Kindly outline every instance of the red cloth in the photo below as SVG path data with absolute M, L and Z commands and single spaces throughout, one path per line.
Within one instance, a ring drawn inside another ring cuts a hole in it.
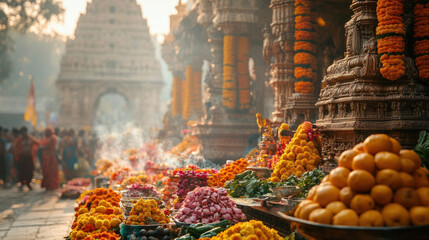
M 58 162 L 56 156 L 56 136 L 52 135 L 51 137 L 44 138 L 41 144 L 43 148 L 42 172 L 43 174 L 42 187 L 44 187 L 48 190 L 53 190 L 58 189 L 59 185 L 59 176 L 58 171 L 59 173 Z

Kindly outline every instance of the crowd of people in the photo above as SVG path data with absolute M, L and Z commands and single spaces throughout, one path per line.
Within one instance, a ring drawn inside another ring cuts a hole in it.
M 31 192 L 33 178 L 35 172 L 40 171 L 42 176 L 41 187 L 49 191 L 58 189 L 63 174 L 65 180 L 70 180 L 78 176 L 77 171 L 79 164 L 88 166 L 87 173 L 92 165 L 93 153 L 92 142 L 91 137 L 86 135 L 85 130 L 80 130 L 77 135 L 73 129 L 53 129 L 49 127 L 42 132 L 33 132 L 30 134 L 27 127 L 7 129 L 0 126 L 0 178 L 3 182 L 3 188 L 9 188 L 17 184 L 21 192 L 26 186 Z

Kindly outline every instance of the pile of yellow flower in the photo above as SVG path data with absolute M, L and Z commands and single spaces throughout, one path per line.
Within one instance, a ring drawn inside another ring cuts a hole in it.
M 271 229 L 266 226 L 260 221 L 250 220 L 251 221 L 238 223 L 233 226 L 229 228 L 225 231 L 210 239 L 213 240 L 227 240 L 225 239 L 232 240 L 257 240 L 262 239 L 279 240 L 283 239 L 279 235 L 275 229 Z
M 108 201 L 101 200 L 96 208 L 92 208 L 90 212 L 84 212 L 82 211 L 76 219 L 72 226 L 72 231 L 70 235 L 70 239 L 82 239 L 93 233 L 100 233 L 109 231 L 113 228 L 117 228 L 123 219 L 121 210 L 117 207 L 113 207 Z M 80 208 L 83 209 L 87 208 Z
M 169 219 L 160 209 L 156 201 L 152 199 L 146 200 L 140 199 L 132 208 L 130 215 L 125 221 L 125 224 L 130 225 L 146 225 L 154 223 L 164 224 L 169 223 Z
M 318 142 L 320 145 L 320 138 L 312 129 L 312 124 L 309 122 L 305 122 L 298 127 L 298 128 L 292 139 L 285 149 L 284 153 L 275 167 L 270 179 L 270 180 L 274 182 L 278 182 L 282 180 L 286 180 L 289 176 L 293 174 L 298 177 L 302 176 L 304 172 L 313 170 L 315 168 L 319 165 L 321 161 L 321 157 L 319 152 L 314 142 Z M 311 135 L 311 138 L 308 136 Z

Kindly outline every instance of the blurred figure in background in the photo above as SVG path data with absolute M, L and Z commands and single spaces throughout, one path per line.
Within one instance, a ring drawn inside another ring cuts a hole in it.
M 0 177 L 3 181 L 3 187 L 6 188 L 7 186 L 7 172 L 6 153 L 6 141 L 3 136 L 3 129 L 0 125 Z
M 6 179 L 7 185 L 6 183 L 5 187 L 8 188 L 10 183 L 11 183 L 11 170 L 13 162 L 13 156 L 11 152 L 10 152 L 14 138 L 12 132 L 7 129 L 5 129 L 4 132 L 4 138 L 6 142 L 6 151 L 5 155 L 6 165 L 5 171 L 6 169 Z
M 18 179 L 21 184 L 18 190 L 22 191 L 24 185 L 28 185 L 27 186 L 31 192 L 32 189 L 30 182 L 31 183 L 35 166 L 35 161 L 33 157 L 33 145 L 39 145 L 40 143 L 38 140 L 29 135 L 27 127 L 23 127 L 19 130 L 21 134 L 16 141 L 16 157 L 18 161 Z
M 46 188 L 47 191 L 56 190 L 59 186 L 59 177 L 58 173 L 59 169 L 58 167 L 57 152 L 57 139 L 52 128 L 49 127 L 45 129 L 45 137 L 41 143 L 43 160 L 42 161 L 42 175 L 43 173 L 42 187 Z
M 75 163 L 76 165 L 78 161 L 77 156 L 77 145 L 75 137 L 75 134 L 73 129 L 69 129 L 65 134 L 63 138 L 63 145 L 62 143 L 63 149 L 62 154 L 63 166 L 63 170 L 65 177 L 67 181 L 73 179 L 74 177 Z
M 9 151 L 12 157 L 12 163 L 10 173 L 11 185 L 13 185 L 17 182 L 19 181 L 17 176 L 18 168 L 18 160 L 17 151 L 16 144 L 17 146 L 17 141 L 20 135 L 20 132 L 18 128 L 12 128 L 11 137 L 11 145 Z

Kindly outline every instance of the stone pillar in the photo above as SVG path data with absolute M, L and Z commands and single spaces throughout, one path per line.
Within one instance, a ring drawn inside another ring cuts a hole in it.
M 354 13 L 350 21 L 346 23 L 346 49 L 345 58 L 335 61 L 328 69 L 322 83 L 325 87 L 320 92 L 319 100 L 316 105 L 320 109 L 317 124 L 322 127 L 323 147 L 324 158 L 332 158 L 339 155 L 343 151 L 351 148 L 356 144 L 363 141 L 369 135 L 375 133 L 385 133 L 397 139 L 402 144 L 403 148 L 411 149 L 416 145 L 419 131 L 423 129 L 429 129 L 429 94 L 428 87 L 420 82 L 416 73 L 414 62 L 406 51 L 406 76 L 396 81 L 391 81 L 381 78 L 379 65 L 379 57 L 377 53 L 377 41 L 375 35 L 375 30 L 378 22 L 376 12 L 377 0 L 367 0 L 363 1 L 353 0 L 351 6 Z M 411 22 L 412 8 L 405 9 L 404 23 Z M 408 38 L 408 43 L 413 42 Z
M 205 158 L 219 163 L 223 163 L 229 159 L 237 159 L 243 156 L 243 153 L 248 143 L 248 139 L 250 135 L 257 132 L 257 127 L 254 113 L 249 113 L 248 110 L 240 112 L 233 110 L 227 111 L 222 102 L 224 55 L 224 39 L 226 35 L 231 36 L 248 35 L 249 24 L 256 22 L 255 9 L 255 0 L 239 1 L 212 0 L 210 2 L 206 1 L 200 1 L 199 21 L 208 31 L 211 50 L 211 61 L 210 76 L 207 80 L 208 87 L 205 92 L 204 101 L 206 109 L 206 113 L 201 122 L 194 126 L 193 132 L 200 140 L 202 152 Z M 245 56 L 240 55 L 240 59 L 245 59 Z M 238 49 L 232 49 L 234 52 Z M 211 6 L 212 12 L 209 11 Z

